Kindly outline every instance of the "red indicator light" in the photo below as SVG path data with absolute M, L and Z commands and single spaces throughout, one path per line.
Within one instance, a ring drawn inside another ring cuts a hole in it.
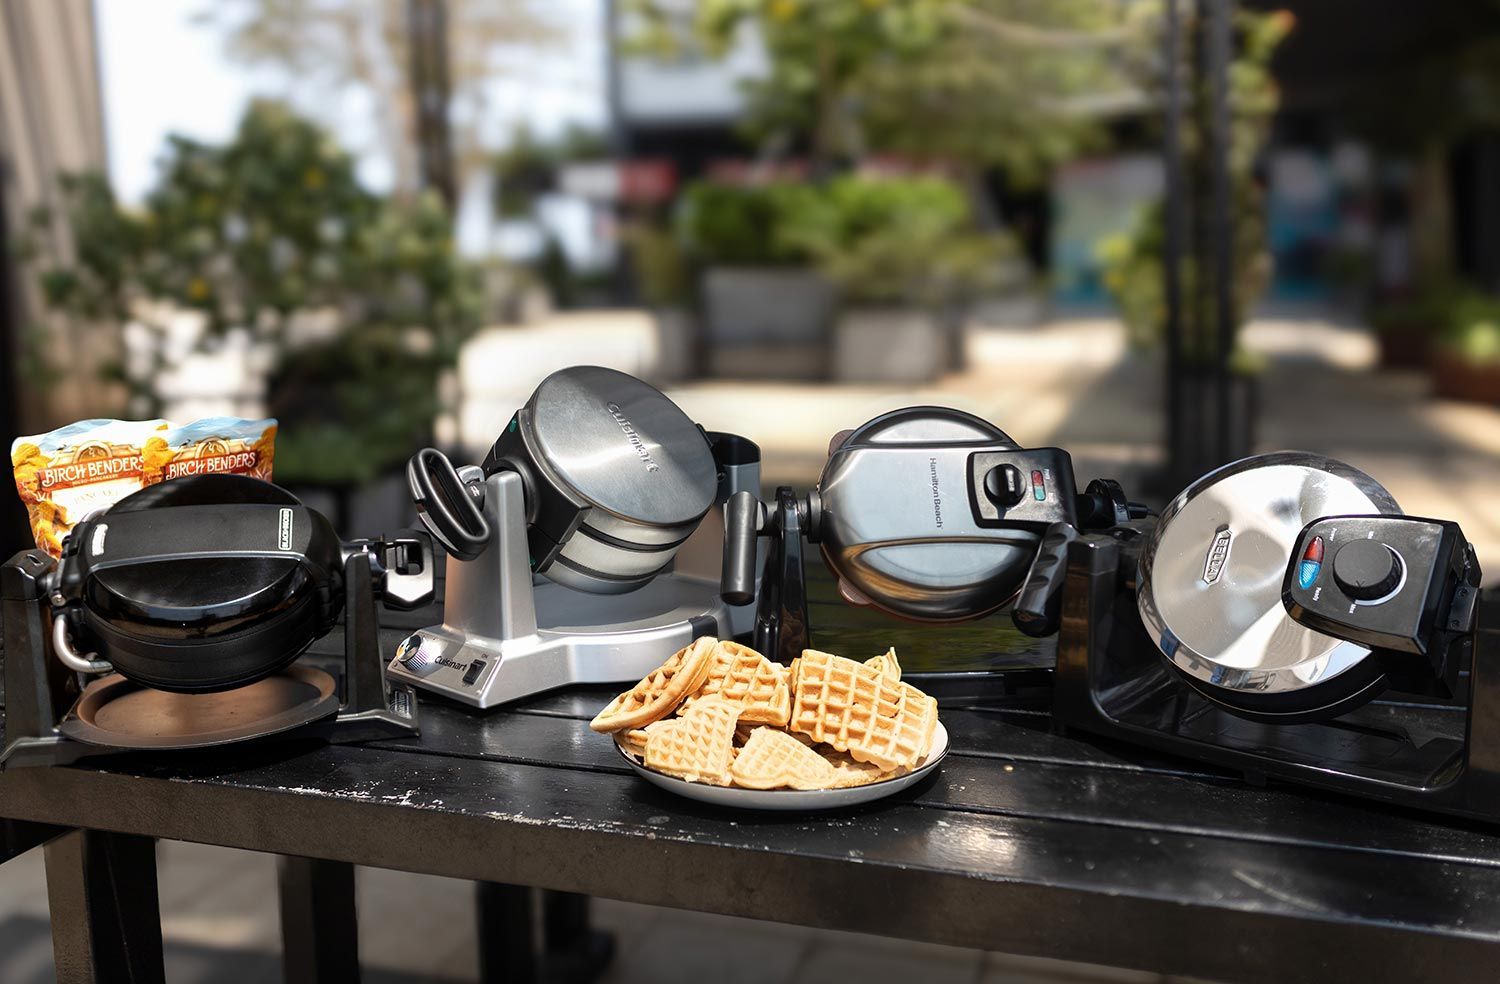
M 1032 482 L 1033 486 L 1039 486 L 1043 485 L 1043 473 L 1039 470 L 1034 470 L 1031 475 Z
M 1308 545 L 1305 551 L 1302 560 L 1320 564 L 1324 558 L 1324 544 L 1321 536 L 1315 536 Z

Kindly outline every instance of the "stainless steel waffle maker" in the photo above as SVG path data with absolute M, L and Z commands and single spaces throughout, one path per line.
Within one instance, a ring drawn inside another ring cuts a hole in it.
M 952 408 L 921 406 L 892 411 L 835 437 L 816 489 L 801 498 L 789 488 L 778 489 L 775 501 L 765 506 L 746 493 L 734 496 L 727 507 L 726 583 L 739 598 L 751 595 L 756 536 L 770 538 L 756 627 L 756 647 L 787 663 L 810 643 L 801 542 L 816 543 L 845 600 L 916 621 L 951 622 L 984 617 L 1010 604 L 1013 623 L 1030 636 L 1055 632 L 1064 549 L 1083 529 L 1110 528 L 1146 511 L 1127 502 L 1118 482 L 1098 479 L 1078 494 L 1068 453 L 1058 448 L 1025 449 L 988 421 Z
M 387 670 L 391 677 L 474 706 L 487 707 L 567 684 L 637 680 L 696 637 L 749 632 L 754 585 L 724 601 L 719 579 L 674 570 L 678 555 L 705 539 L 716 554 L 720 535 L 713 508 L 734 493 L 759 494 L 759 449 L 741 436 L 705 432 L 660 391 L 624 373 L 597 367 L 572 367 L 548 376 L 507 425 L 481 464 L 455 469 L 442 453 L 428 448 L 411 459 L 407 474 L 420 517 L 449 554 L 443 621 L 405 639 Z
M 1479 561 L 1456 523 L 1403 516 L 1392 496 L 1371 478 L 1341 462 L 1308 454 L 1287 452 L 1244 459 L 1201 478 L 1171 502 L 1159 520 L 1077 540 L 1069 550 L 1054 688 L 1056 723 L 1083 730 L 1222 765 L 1258 781 L 1274 778 L 1466 817 L 1500 821 L 1500 641 L 1493 598 L 1481 605 Z
M 325 519 L 279 487 L 241 476 L 211 475 L 169 481 L 138 492 L 75 526 L 56 562 L 39 550 L 23 551 L 0 569 L 4 609 L 6 700 L 4 765 L 67 761 L 92 753 L 132 749 L 181 750 L 296 733 L 346 742 L 416 733 L 415 703 L 409 690 L 384 686 L 374 607 L 377 597 L 391 607 L 412 608 L 431 598 L 432 548 L 424 535 L 415 532 L 381 540 L 341 543 Z M 347 617 L 343 684 L 320 668 L 298 661 L 311 643 L 331 629 L 342 613 Z

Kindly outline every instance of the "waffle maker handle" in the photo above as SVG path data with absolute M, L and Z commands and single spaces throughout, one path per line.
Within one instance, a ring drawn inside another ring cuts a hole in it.
M 434 448 L 425 448 L 411 458 L 407 466 L 407 480 L 420 520 L 433 537 L 456 559 L 468 561 L 477 558 L 488 545 L 493 531 L 481 510 L 474 491 L 463 480 L 446 455 Z
M 1079 536 L 1078 530 L 1069 523 L 1058 522 L 1050 525 L 1045 532 L 1026 579 L 1012 608 L 1012 620 L 1017 629 L 1029 636 L 1039 638 L 1053 634 L 1059 628 L 1063 584 L 1066 575 L 1069 547 Z

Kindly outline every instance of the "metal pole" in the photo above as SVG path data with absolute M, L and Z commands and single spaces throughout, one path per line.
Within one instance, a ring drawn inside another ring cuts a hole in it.
M 1213 268 L 1214 309 L 1214 367 L 1217 432 L 1213 450 L 1214 466 L 1226 462 L 1238 452 L 1233 431 L 1232 396 L 1229 368 L 1237 331 L 1233 293 L 1233 222 L 1230 173 L 1231 131 L 1228 72 L 1231 53 L 1233 0 L 1210 0 L 1207 45 L 1210 92 L 1210 137 L 1209 144 L 1212 204 L 1209 231 Z
M 1167 468 L 1170 475 L 1169 485 L 1175 485 L 1184 465 L 1184 432 L 1182 386 L 1182 324 L 1181 267 L 1183 247 L 1184 197 L 1181 142 L 1182 84 L 1180 71 L 1181 25 L 1177 0 L 1166 0 L 1164 32 L 1165 95 L 1163 153 L 1164 185 L 1164 243 L 1163 262 L 1165 317 L 1167 440 Z
M 451 214 L 456 210 L 457 192 L 448 116 L 450 93 L 447 37 L 448 23 L 446 0 L 407 0 L 408 42 L 410 47 L 412 96 L 415 103 L 419 167 L 423 186 L 437 190 Z

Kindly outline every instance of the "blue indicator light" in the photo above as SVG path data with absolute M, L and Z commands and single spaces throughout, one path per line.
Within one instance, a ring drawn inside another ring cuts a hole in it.
M 1303 589 L 1309 589 L 1316 581 L 1320 572 L 1321 564 L 1317 562 L 1305 560 L 1299 563 L 1298 576 L 1299 586 Z

